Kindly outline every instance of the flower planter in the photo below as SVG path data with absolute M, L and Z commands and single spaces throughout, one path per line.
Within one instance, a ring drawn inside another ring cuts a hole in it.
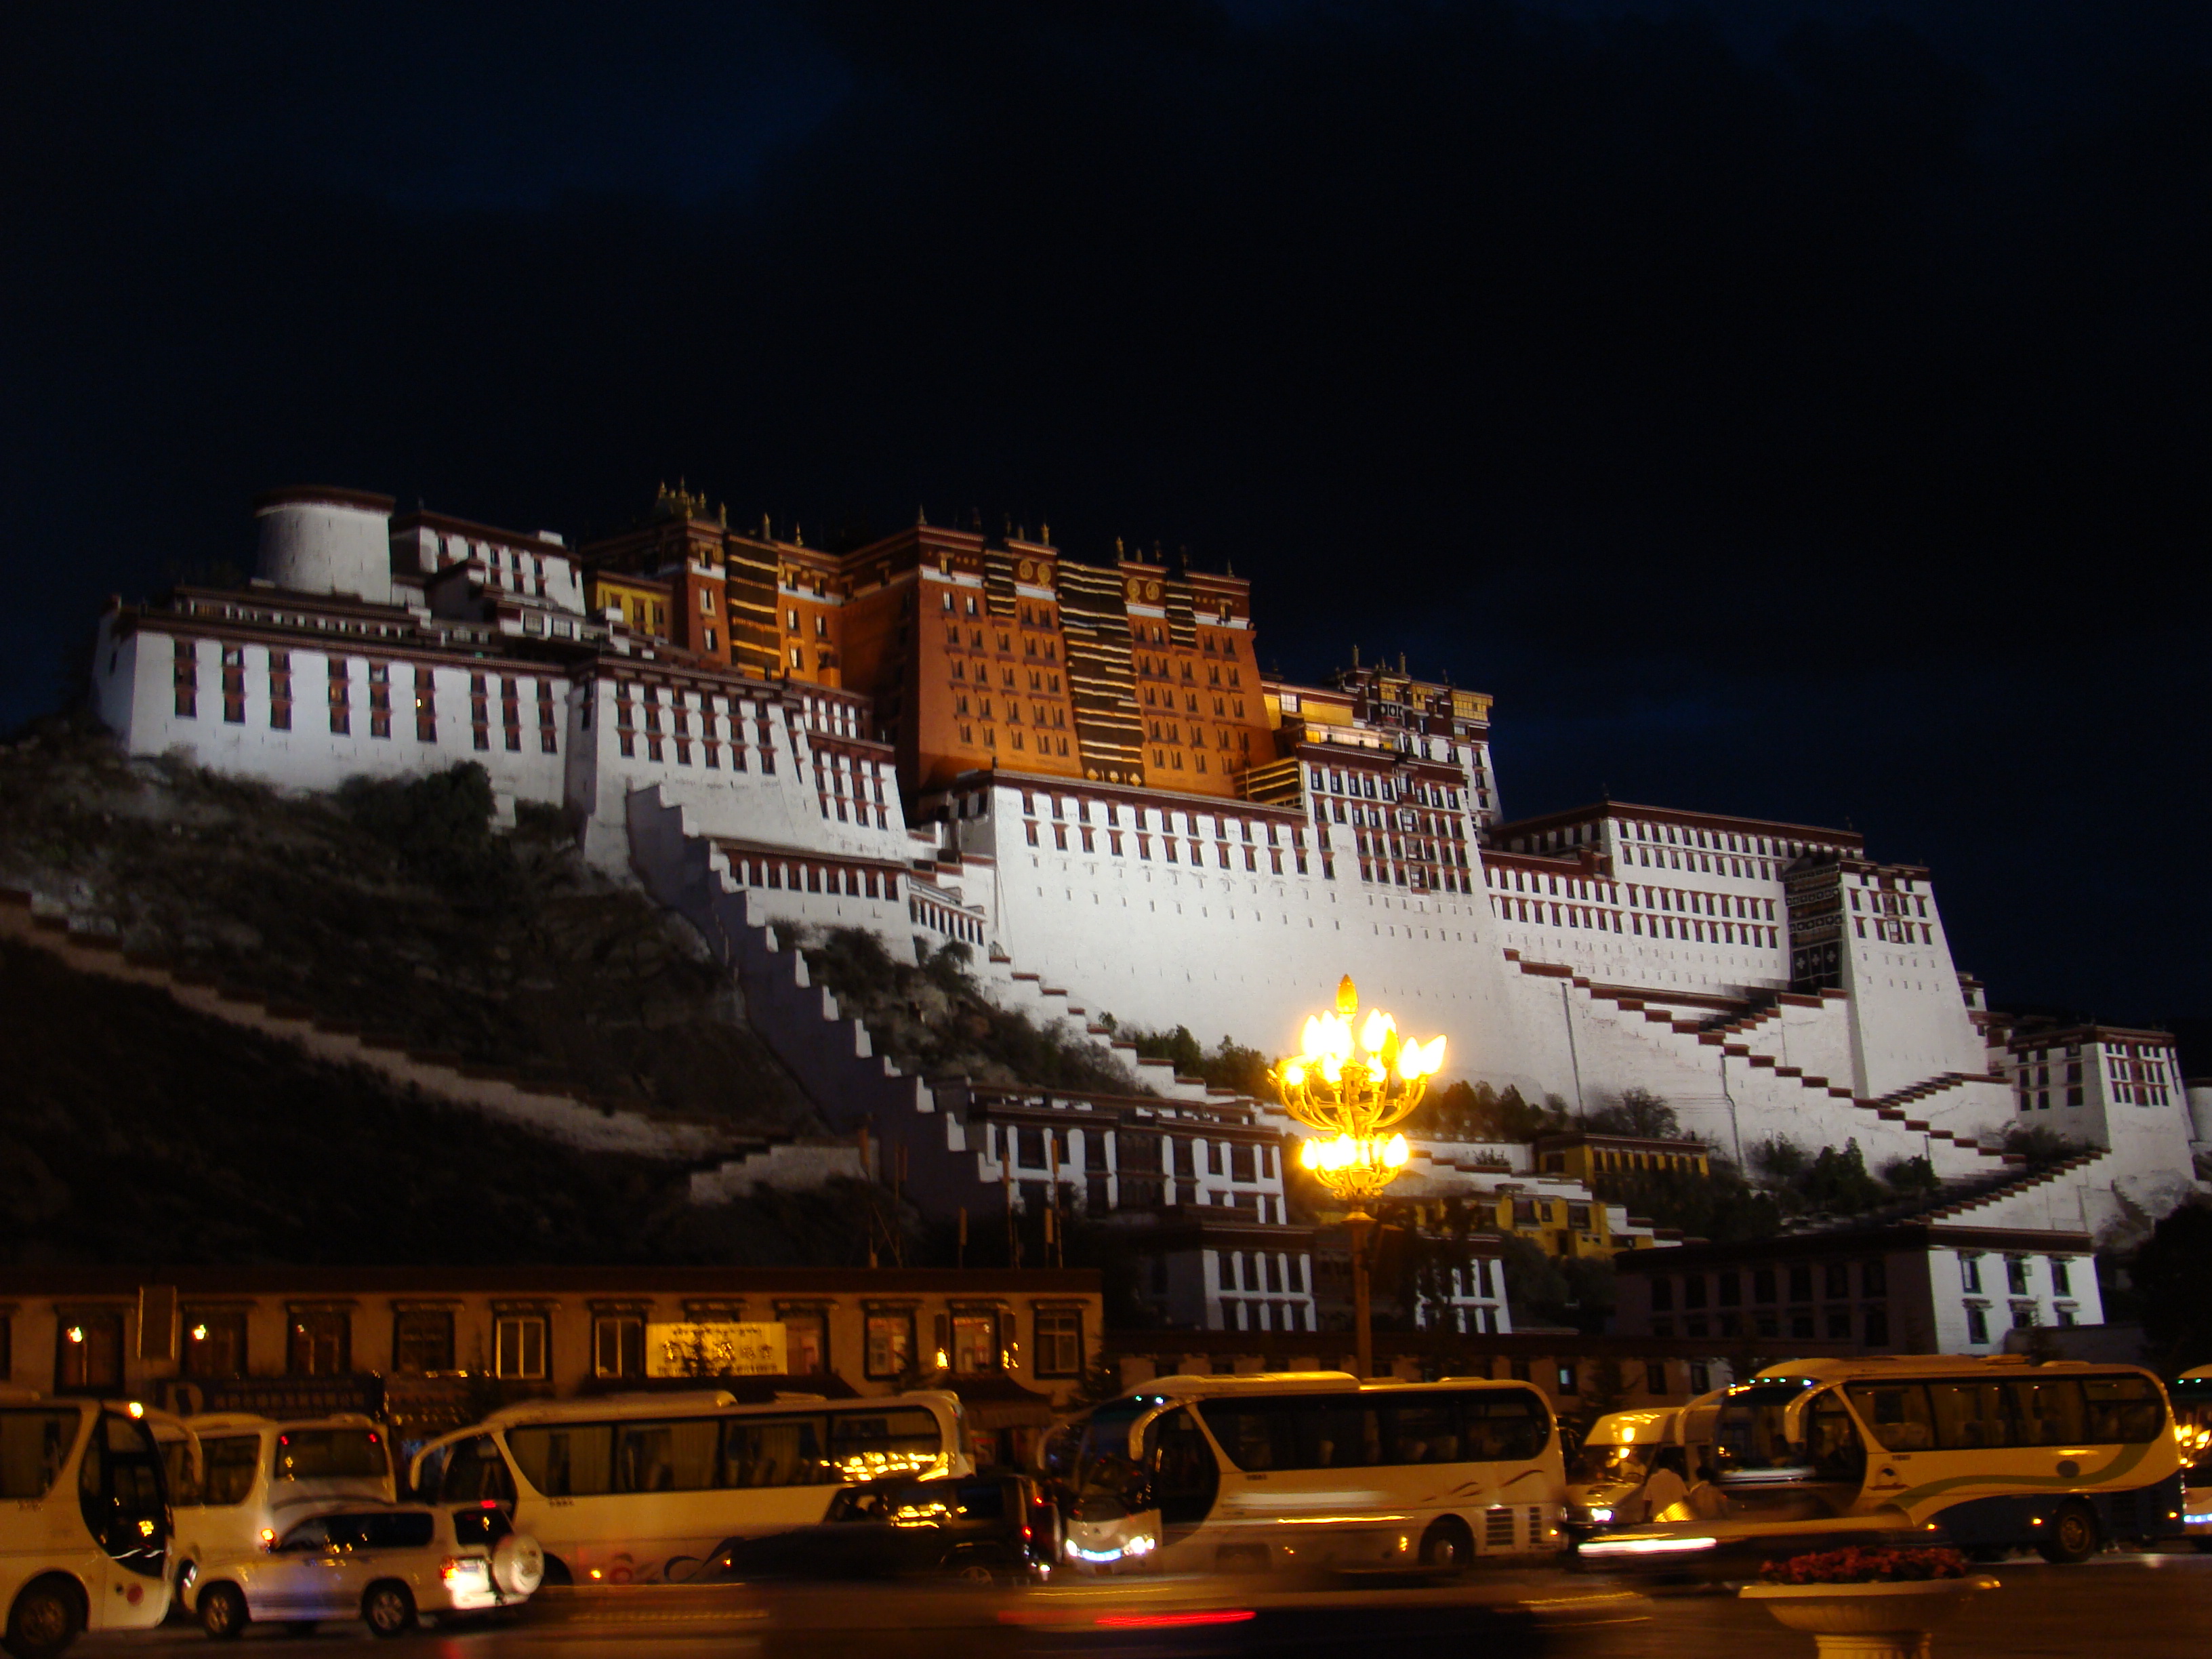
M 1753 1583 L 1741 1589 L 1741 1598 L 1759 1601 L 1784 1626 L 1814 1634 L 1821 1659 L 1929 1659 L 1931 1632 L 1953 1617 L 1978 1593 L 1999 1588 L 1999 1580 L 1983 1576 L 1910 1581 L 1849 1583 Z

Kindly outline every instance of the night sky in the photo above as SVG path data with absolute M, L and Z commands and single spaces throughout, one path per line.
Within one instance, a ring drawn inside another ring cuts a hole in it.
M 285 482 L 339 483 L 504 526 L 585 536 L 623 524 L 677 478 L 815 543 L 932 520 L 1050 528 L 1075 557 L 1110 557 L 1114 538 L 1255 578 L 1262 664 L 1310 678 L 1366 652 L 1493 692 L 1504 805 L 1516 816 L 1614 798 L 1858 828 L 1879 857 L 1930 863 L 1960 962 L 1997 1001 L 2146 1022 L 2207 1015 L 2206 529 L 2212 413 L 2212 8 L 2151 1 L 1668 4 L 894 3 L 812 7 L 17 6 L 1 21 L 0 483 L 6 495 L 0 725 L 62 701 L 103 598 L 251 562 L 250 497 Z

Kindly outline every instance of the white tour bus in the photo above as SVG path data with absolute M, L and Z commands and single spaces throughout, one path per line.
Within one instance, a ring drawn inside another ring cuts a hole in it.
M 1614 1532 L 1582 1545 L 1583 1558 L 1658 1570 L 1675 1556 L 1744 1550 L 1765 1553 L 1813 1538 L 1832 1542 L 1854 1530 L 1940 1528 L 1954 1545 L 1980 1556 L 2031 1547 L 2054 1563 L 2079 1563 L 2113 1540 L 2153 1540 L 2183 1534 L 2182 1461 L 2165 1393 L 2155 1376 L 2136 1366 L 2058 1361 L 2037 1364 L 2025 1356 L 1900 1356 L 1790 1360 L 1727 1391 L 1716 1422 L 1712 1478 L 1650 1526 Z
M 1073 1510 L 1065 1531 L 1067 1565 L 1080 1569 L 1243 1570 L 1410 1563 L 1463 1567 L 1479 1555 L 1551 1553 L 1565 1547 L 1559 1522 L 1565 1482 L 1560 1437 L 1547 1400 L 1528 1382 L 1470 1380 L 1363 1385 L 1348 1372 L 1308 1372 L 1237 1376 L 1166 1376 L 1094 1409 L 1077 1453 Z
M 721 1540 L 819 1522 L 840 1486 L 885 1475 L 972 1474 L 959 1399 L 943 1390 L 854 1401 L 786 1395 L 773 1404 L 740 1407 L 728 1393 L 718 1391 L 525 1402 L 495 1412 L 482 1424 L 430 1443 L 412 1461 L 410 1480 L 415 1494 L 430 1502 L 497 1501 L 544 1547 L 548 1584 L 681 1580 Z
M 139 1405 L 46 1397 L 0 1387 L 0 1613 L 4 1613 L 4 1646 L 17 1659 L 41 1659 L 60 1653 L 80 1632 L 149 1628 L 162 1620 L 170 1601 L 167 1572 L 171 1516 L 161 1457 Z
M 366 1415 L 347 1414 L 282 1421 L 252 1414 L 215 1413 L 194 1416 L 156 1428 L 174 1510 L 173 1581 L 187 1612 L 200 1564 L 219 1555 L 234 1554 L 272 1543 L 301 1513 L 301 1505 L 327 1501 L 396 1501 L 396 1477 L 386 1428 Z M 196 1475 L 186 1460 L 187 1433 L 198 1440 L 201 1468 Z
M 1714 1390 L 1682 1406 L 1632 1409 L 1600 1417 L 1569 1461 L 1565 1512 L 1566 1530 L 1578 1538 L 1605 1528 L 1651 1521 L 1682 1501 L 1698 1482 L 1709 1477 L 1714 1426 L 1726 1390 Z

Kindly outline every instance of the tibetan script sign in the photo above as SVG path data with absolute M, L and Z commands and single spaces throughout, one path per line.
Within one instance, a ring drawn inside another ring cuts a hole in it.
M 782 1375 L 787 1371 L 786 1328 L 782 1323 L 701 1322 L 697 1323 L 649 1323 L 647 1328 L 646 1368 L 648 1377 L 706 1377 L 741 1375 Z

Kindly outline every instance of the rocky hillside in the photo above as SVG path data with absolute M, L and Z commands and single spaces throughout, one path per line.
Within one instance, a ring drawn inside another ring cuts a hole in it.
M 5 1008 L 7 1084 L 0 1088 L 0 1259 L 15 1261 L 437 1263 L 682 1261 L 857 1265 L 864 1261 L 870 1217 L 881 1199 L 851 1182 L 804 1194 L 769 1194 L 702 1210 L 688 1204 L 686 1172 L 663 1163 L 574 1150 L 472 1112 L 414 1097 L 362 1070 L 314 1063 L 293 1046 L 184 1009 L 163 992 L 71 970 L 40 949 L 0 939 L 0 1006 Z
M 742 1016 L 732 987 L 690 931 L 636 890 L 586 866 L 553 814 L 527 812 L 510 833 L 493 832 L 482 772 L 470 767 L 404 785 L 357 785 L 336 795 L 293 795 L 205 772 L 174 759 L 126 761 L 96 729 L 57 719 L 0 750 L 0 882 L 66 906 L 73 927 L 94 929 L 164 964 L 466 1063 L 500 1067 L 618 1105 L 771 1134 L 816 1128 L 811 1106 Z

